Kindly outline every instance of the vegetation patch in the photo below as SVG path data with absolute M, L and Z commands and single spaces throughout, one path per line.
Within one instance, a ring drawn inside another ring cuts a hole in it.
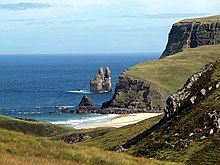
M 154 117 L 145 120 L 138 123 L 129 125 L 119 128 L 117 128 L 102 136 L 99 136 L 93 139 L 88 140 L 79 144 L 89 146 L 95 146 L 105 150 L 111 150 L 116 151 L 118 148 L 120 146 L 139 134 L 141 133 L 155 124 L 164 116 L 162 115 Z
M 152 84 L 154 88 L 160 88 L 166 98 L 171 94 L 175 93 L 179 89 L 183 86 L 185 82 L 190 76 L 201 68 L 206 64 L 210 62 L 214 62 L 220 58 L 220 45 L 211 45 L 207 46 L 203 46 L 191 49 L 187 49 L 182 52 L 178 53 L 175 55 L 167 57 L 163 59 L 158 60 L 154 60 L 140 63 L 129 69 L 124 73 L 131 77 L 143 80 Z
M 26 135 L 22 133 L 15 132 L 2 129 L 0 129 L 0 154 L 1 158 L 0 163 L 3 164 L 14 165 L 25 164 L 23 165 L 40 164 L 56 165 L 61 164 L 79 164 L 98 165 L 96 164 L 105 165 L 146 165 L 144 164 L 153 165 L 163 165 L 161 164 L 167 165 L 171 164 L 175 165 L 175 163 L 156 161 L 158 160 L 151 160 L 143 158 L 136 158 L 128 155 L 111 152 L 102 151 L 102 150 L 91 147 L 85 147 L 74 145 L 67 144 L 63 142 L 59 141 L 55 141 L 45 140 L 44 138 L 36 137 L 30 135 Z
M 3 128 L 9 130 L 20 132 L 22 132 L 26 134 L 30 134 L 32 135 L 46 137 L 50 137 L 59 135 L 64 134 L 69 132 L 74 131 L 74 129 L 51 124 L 50 123 L 34 122 L 24 121 L 17 119 L 0 115 L 0 128 Z
M 219 164 L 220 162 L 219 156 L 220 148 L 216 145 L 219 145 L 220 132 L 213 129 L 212 125 L 212 121 L 210 118 L 210 113 L 216 112 L 218 115 L 220 112 L 220 89 L 216 89 L 208 95 L 205 99 L 194 105 L 190 108 L 185 107 L 185 109 L 181 110 L 175 117 L 166 123 L 159 125 L 156 129 L 151 132 L 147 134 L 143 133 L 139 135 L 139 141 L 136 141 L 126 152 L 136 156 L 153 157 L 162 160 L 167 160 L 179 162 L 183 162 L 187 164 Z M 207 80 L 206 84 L 212 84 L 220 80 L 220 64 L 218 63 Z M 146 132 L 156 127 L 154 125 L 153 127 L 145 131 Z

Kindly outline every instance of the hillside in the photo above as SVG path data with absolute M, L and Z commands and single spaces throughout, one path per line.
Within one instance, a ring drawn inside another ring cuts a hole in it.
M 102 107 L 107 108 L 111 107 L 117 108 L 140 109 L 145 109 L 148 111 L 161 111 L 165 105 L 165 101 L 169 95 L 175 93 L 184 83 L 186 79 L 203 66 L 208 63 L 218 60 L 220 56 L 220 15 L 215 16 L 183 20 L 174 24 L 169 34 L 169 37 L 167 45 L 159 60 L 149 61 L 138 64 L 130 68 L 120 75 L 119 80 L 116 86 L 115 93 L 111 100 L 103 103 Z
M 51 137 L 59 135 L 69 133 L 69 132 L 76 131 L 74 129 L 51 124 L 50 123 L 34 122 L 23 121 L 18 119 L 15 119 L 13 118 L 0 115 L 0 128 L 6 129 L 8 130 L 20 132 L 36 136 L 47 137 Z
M 220 60 L 220 44 L 217 44 L 219 40 L 218 36 L 219 16 L 205 18 L 185 20 L 175 24 L 175 26 L 192 25 L 198 29 L 203 28 L 214 31 L 215 35 L 212 45 L 200 46 L 201 41 L 190 38 L 197 46 L 185 45 L 189 38 L 182 37 L 182 34 L 175 36 L 183 43 L 177 43 L 186 47 L 170 47 L 173 51 L 169 55 L 176 52 L 176 54 L 162 59 L 140 63 L 124 72 L 120 77 L 113 98 L 109 101 L 103 104 L 103 107 L 118 108 L 129 108 L 134 110 L 145 109 L 151 112 L 164 110 L 165 114 L 145 120 L 135 124 L 129 125 L 119 128 L 103 128 L 79 130 L 72 129 L 46 123 L 24 121 L 3 116 L 0 116 L 0 164 L 71 164 L 130 165 L 143 165 L 147 164 L 152 165 L 169 165 L 182 163 L 191 165 L 198 164 L 220 164 Z M 206 38 L 206 29 L 204 33 L 197 33 L 196 39 L 204 38 L 199 35 L 203 34 Z M 189 35 L 183 27 L 184 35 Z M 124 152 L 126 153 L 116 153 L 110 151 Z M 178 162 L 173 163 L 167 161 Z
M 171 55 L 175 54 L 189 48 L 194 48 L 199 46 L 220 44 L 220 16 L 213 16 L 209 17 L 191 19 L 186 19 L 176 23 L 173 25 L 171 30 L 169 34 L 169 39 L 166 48 L 162 54 L 160 58 L 164 58 Z
M 163 116 L 164 115 L 160 115 L 146 120 L 144 120 L 138 123 L 129 125 L 119 128 L 114 129 L 108 133 L 107 133 L 104 135 L 98 136 L 95 138 L 80 143 L 80 145 L 91 146 L 95 146 L 102 149 L 106 150 L 110 150 L 114 151 L 118 149 L 118 147 L 125 143 L 142 132 L 149 128 L 158 122 Z
M 121 154 L 117 153 L 104 151 L 90 147 L 82 147 L 75 145 L 66 144 L 60 141 L 52 141 L 46 140 L 42 138 L 32 136 L 21 133 L 0 129 L 0 154 L 1 158 L 0 160 L 0 164 L 15 165 L 29 165 L 34 164 L 55 165 L 66 164 L 64 165 L 73 164 L 78 164 L 82 165 L 84 164 L 99 165 L 97 164 L 104 165 L 143 165 L 147 164 L 152 165 L 171 164 L 175 165 L 175 163 L 156 161 L 158 160 L 152 160 L 141 158 L 136 158 L 125 154 Z
M 54 165 L 63 164 L 88 164 L 95 165 L 99 164 L 112 165 L 135 165 L 148 164 L 150 165 L 171 164 L 175 165 L 175 163 L 153 160 L 141 158 L 137 158 L 123 154 L 104 151 L 100 149 L 94 148 L 94 146 L 105 149 L 105 145 L 109 147 L 113 144 L 116 146 L 123 144 L 124 140 L 122 140 L 126 135 L 129 139 L 140 133 L 139 131 L 143 131 L 159 121 L 162 117 L 157 117 L 148 121 L 144 121 L 139 124 L 127 126 L 116 131 L 116 128 L 104 128 L 77 130 L 50 124 L 49 123 L 33 122 L 24 121 L 4 116 L 0 116 L 0 155 L 1 157 L 0 164 L 19 164 L 17 165 L 24 164 L 56 164 Z M 107 133 L 111 136 L 112 133 L 114 137 L 111 144 L 107 143 L 103 145 L 103 140 L 94 140 L 95 142 L 88 141 L 87 146 L 82 146 L 71 144 L 89 139 L 82 139 L 85 137 L 95 138 L 102 137 L 101 139 L 105 139 L 104 137 Z M 132 136 L 126 134 L 129 128 L 134 135 Z M 122 137 L 118 136 L 119 134 L 124 132 Z M 118 143 L 115 143 L 117 139 Z
M 134 66 L 130 68 L 126 71 L 119 77 L 119 81 L 116 87 L 115 93 L 113 97 L 107 104 L 110 107 L 127 107 L 143 108 L 149 107 L 150 110 L 152 110 L 159 105 L 164 107 L 166 99 L 169 95 L 174 93 L 183 86 L 187 78 L 189 77 L 207 63 L 217 61 L 220 57 L 220 45 L 219 44 L 215 45 L 211 45 L 203 46 L 195 48 L 187 49 L 182 52 L 176 54 L 172 56 L 167 57 L 163 59 L 143 62 Z
M 154 85 L 158 86 L 160 88 L 167 90 L 170 94 L 174 93 L 183 86 L 187 78 L 197 71 L 206 64 L 210 62 L 214 62 L 220 58 L 220 44 L 217 45 L 203 46 L 191 49 L 188 49 L 182 52 L 178 53 L 173 56 L 168 57 L 164 59 L 149 61 L 138 64 L 131 68 L 126 71 L 125 75 L 135 78 L 138 78 L 145 81 L 150 82 Z
M 184 87 L 168 99 L 167 102 L 168 110 L 171 110 L 168 117 L 165 116 L 161 121 L 149 129 L 124 144 L 123 147 L 128 149 L 126 152 L 136 156 L 153 157 L 159 159 L 179 162 L 183 162 L 187 164 L 220 164 L 220 122 L 220 98 L 219 100 L 220 92 L 220 61 L 216 62 L 216 63 L 208 65 L 188 79 Z

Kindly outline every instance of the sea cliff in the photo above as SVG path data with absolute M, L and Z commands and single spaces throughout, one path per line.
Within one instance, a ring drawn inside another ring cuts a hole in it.
M 137 108 L 146 109 L 147 111 L 156 110 L 160 110 L 166 106 L 166 99 L 180 89 L 188 78 L 206 64 L 210 62 L 214 62 L 220 58 L 220 16 L 209 17 L 196 19 L 189 19 L 178 22 L 174 24 L 170 32 L 167 46 L 161 57 L 162 59 L 151 61 L 143 62 L 128 69 L 120 75 L 119 80 L 116 87 L 114 96 L 110 101 L 103 103 L 103 108 L 109 108 L 113 107 L 122 108 Z
M 157 106 L 153 105 L 153 101 L 160 99 L 163 97 L 160 92 L 159 92 L 153 88 L 151 88 L 151 84 L 140 79 L 134 78 L 131 77 L 124 72 L 124 73 L 119 76 L 119 80 L 116 86 L 115 92 L 112 99 L 111 100 L 104 103 L 103 103 L 102 107 L 105 108 L 109 108 L 109 107 L 113 108 L 117 108 L 138 109 L 144 109 L 150 111 L 158 111 L 162 110 L 159 104 Z
M 162 54 L 160 58 L 164 58 L 166 57 L 182 51 L 189 48 L 193 48 L 204 45 L 210 45 L 219 44 L 220 42 L 220 16 L 212 16 L 214 17 L 209 17 L 194 19 L 189 19 L 183 20 L 174 24 L 169 34 L 169 39 L 166 48 Z

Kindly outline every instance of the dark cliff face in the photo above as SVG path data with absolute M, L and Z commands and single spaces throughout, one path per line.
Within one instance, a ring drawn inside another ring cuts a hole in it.
M 152 100 L 155 99 L 160 99 L 161 97 L 159 92 L 157 93 L 156 91 L 152 92 L 151 90 L 151 86 L 150 84 L 139 79 L 137 79 L 130 77 L 125 74 L 121 74 L 119 78 L 119 81 L 116 86 L 115 92 L 113 98 L 109 101 L 103 103 L 102 107 L 104 108 L 108 108 L 112 107 L 117 108 L 139 109 L 154 110 L 160 110 L 160 107 L 154 107 L 152 104 Z
M 206 21 L 205 22 L 201 19 L 189 20 L 184 20 L 173 25 L 171 30 L 169 34 L 169 39 L 165 50 L 162 54 L 160 58 L 164 58 L 167 56 L 169 56 L 182 51 L 185 49 L 190 48 L 194 48 L 199 46 L 206 45 L 220 44 L 220 19 L 219 17 L 219 22 L 216 18 L 212 23 L 211 18 L 210 16 L 210 21 Z M 209 17 L 205 19 L 209 20 Z

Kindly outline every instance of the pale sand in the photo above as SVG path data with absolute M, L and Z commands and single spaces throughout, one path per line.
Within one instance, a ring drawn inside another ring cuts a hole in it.
M 135 114 L 131 114 L 117 115 L 116 117 L 112 118 L 110 122 L 102 123 L 98 124 L 94 126 L 89 127 L 89 126 L 85 128 L 89 128 L 106 127 L 120 127 L 125 126 L 131 124 L 137 123 L 143 120 L 156 116 L 163 114 L 161 113 L 137 113 Z

